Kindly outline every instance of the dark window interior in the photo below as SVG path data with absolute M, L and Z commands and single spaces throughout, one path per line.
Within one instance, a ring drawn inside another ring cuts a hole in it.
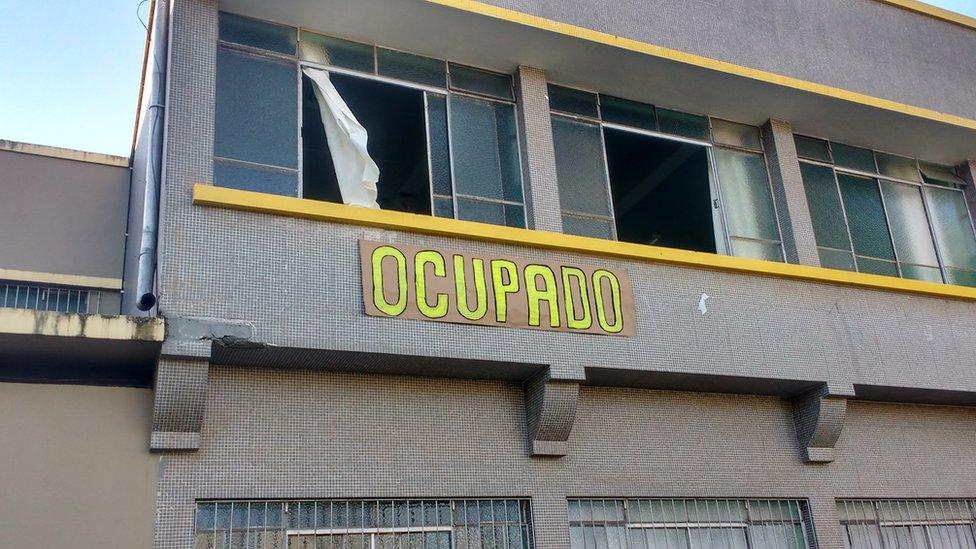
M 618 237 L 622 241 L 714 253 L 716 252 L 709 181 L 707 147 L 605 128 L 606 150 Z
M 330 79 L 359 122 L 364 126 L 368 134 L 367 149 L 379 168 L 378 201 L 381 209 L 427 214 L 431 214 L 424 101 L 421 91 L 385 83 L 332 73 Z M 310 79 L 303 75 L 303 197 L 341 203 L 341 197 L 318 106 Z

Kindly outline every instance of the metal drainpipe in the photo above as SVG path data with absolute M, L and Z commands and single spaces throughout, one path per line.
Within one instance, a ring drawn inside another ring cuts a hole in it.
M 149 136 L 148 151 L 146 166 L 146 180 L 136 288 L 138 310 L 149 311 L 157 304 L 154 285 L 155 280 L 159 215 L 160 187 L 162 171 L 162 158 L 164 121 L 166 94 L 166 67 L 168 51 L 168 2 L 164 0 L 156 0 L 154 15 L 151 54 L 148 60 L 152 65 L 151 79 L 152 87 L 147 109 L 147 131 Z

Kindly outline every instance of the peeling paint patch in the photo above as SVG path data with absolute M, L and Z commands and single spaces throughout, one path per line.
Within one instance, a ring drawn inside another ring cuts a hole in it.
M 162 341 L 165 333 L 164 322 L 158 318 L 105 315 L 84 315 L 22 309 L 0 309 L 0 333 L 30 335 L 41 335 L 59 337 L 78 337 L 98 339 L 148 341 Z

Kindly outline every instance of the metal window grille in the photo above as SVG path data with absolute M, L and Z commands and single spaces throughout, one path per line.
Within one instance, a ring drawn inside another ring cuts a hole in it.
M 484 499 L 480 500 L 333 500 L 311 501 L 219 501 L 197 502 L 195 548 L 200 549 L 297 549 L 327 548 L 358 549 L 529 549 L 534 548 L 529 501 L 520 499 Z
M 74 289 L 23 284 L 8 282 L 0 282 L 0 307 L 86 314 L 98 312 L 100 301 L 100 293 L 84 289 Z
M 845 547 L 852 549 L 976 549 L 976 500 L 839 500 L 836 504 L 845 539 Z
M 569 501 L 569 520 L 572 549 L 616 548 L 621 549 L 691 549 L 708 548 L 737 549 L 812 548 L 816 546 L 806 502 L 801 500 L 686 499 L 575 499 Z

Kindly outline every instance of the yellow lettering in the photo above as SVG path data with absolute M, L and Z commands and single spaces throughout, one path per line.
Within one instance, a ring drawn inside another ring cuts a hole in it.
M 590 305 L 585 273 L 579 268 L 563 266 L 561 269 L 563 289 L 567 320 L 567 326 L 572 329 L 585 330 L 590 328 L 593 322 L 590 310 Z M 576 312 L 576 306 L 573 296 L 573 284 L 570 280 L 575 280 L 575 284 L 579 289 L 579 293 L 581 300 L 581 316 L 577 319 Z
M 507 321 L 507 308 L 508 294 L 519 292 L 519 280 L 517 274 L 517 267 L 515 263 L 507 260 L 490 260 L 492 275 L 493 290 L 495 301 L 496 322 L 503 323 Z M 504 282 L 503 273 L 507 274 L 508 282 Z
M 480 320 L 487 314 L 487 300 L 486 279 L 483 260 L 476 258 L 472 259 L 472 265 L 476 299 L 476 305 L 473 310 L 469 307 L 465 273 L 465 265 L 463 256 L 457 254 L 453 256 L 457 307 L 459 312 L 464 318 L 474 321 Z
M 417 253 L 415 257 L 415 281 L 418 310 L 426 317 L 434 319 L 446 316 L 448 311 L 448 295 L 444 293 L 437 293 L 435 304 L 431 306 L 427 298 L 426 267 L 429 264 L 433 266 L 434 277 L 446 277 L 445 258 L 437 251 L 424 250 Z
M 400 250 L 388 245 L 377 247 L 373 252 L 371 257 L 373 292 L 373 302 L 377 309 L 390 316 L 398 316 L 404 312 L 407 304 L 407 285 L 406 258 Z M 383 260 L 388 257 L 394 258 L 397 268 L 397 286 L 398 296 L 396 302 L 391 303 L 386 300 L 384 289 Z
M 528 322 L 530 326 L 540 326 L 540 301 L 548 302 L 550 326 L 557 329 L 560 324 L 556 279 L 552 269 L 544 265 L 527 265 L 525 269 L 526 290 L 528 302 Z M 540 290 L 537 285 L 540 277 L 544 284 L 544 288 Z
M 621 299 L 619 282 L 616 276 L 612 273 L 606 270 L 601 269 L 594 272 L 592 276 L 597 316 L 600 327 L 607 333 L 620 333 L 623 329 L 623 318 L 621 308 Z M 608 281 L 610 286 L 614 321 L 612 324 L 608 322 L 602 284 L 604 279 Z

